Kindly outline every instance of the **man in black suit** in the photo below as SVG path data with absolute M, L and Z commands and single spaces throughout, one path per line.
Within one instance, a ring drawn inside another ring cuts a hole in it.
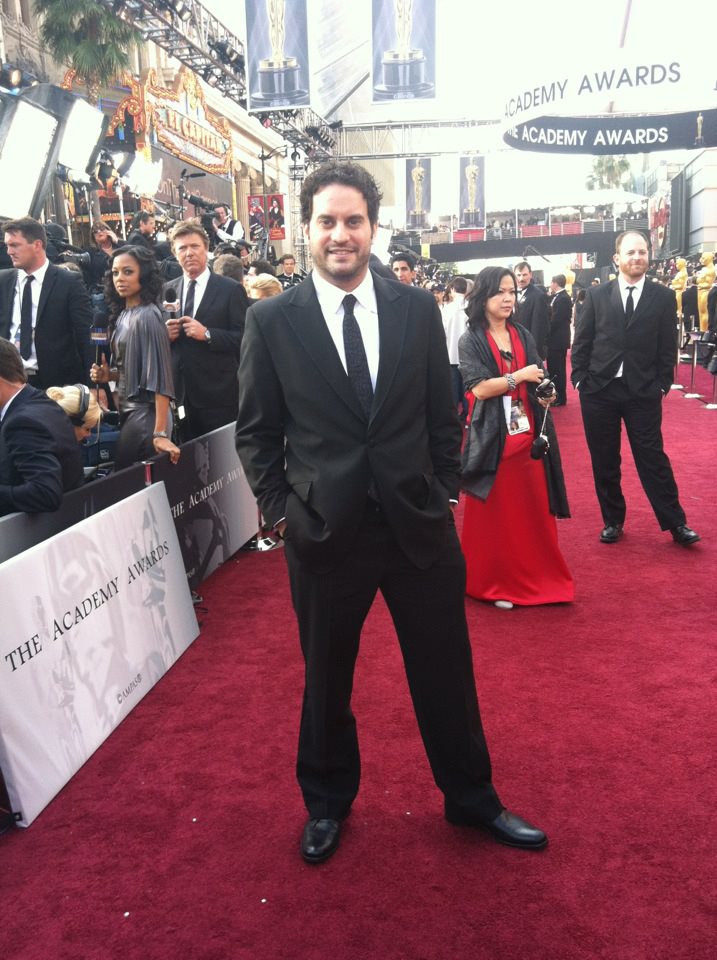
M 143 246 L 151 252 L 155 254 L 155 247 L 154 236 L 156 225 L 155 215 L 148 211 L 143 210 L 136 215 L 133 221 L 133 228 L 123 245 Z
M 599 538 L 604 543 L 616 543 L 622 536 L 626 507 L 621 487 L 621 424 L 624 420 L 638 474 L 662 530 L 670 530 L 674 541 L 687 547 L 701 539 L 687 524 L 670 463 L 663 449 L 661 426 L 663 397 L 670 391 L 676 347 L 676 299 L 673 291 L 644 277 L 649 263 L 648 243 L 640 232 L 630 231 L 617 237 L 615 260 L 620 275 L 614 280 L 589 289 L 576 329 L 571 354 L 573 384 L 579 392 L 586 438 L 591 457 L 596 490 L 605 526 Z
M 165 311 L 169 301 L 168 292 L 173 291 L 172 300 L 179 303 L 178 316 L 170 316 L 166 323 L 172 345 L 176 394 L 184 440 L 195 438 L 236 420 L 238 396 L 237 370 L 248 299 L 243 285 L 228 277 L 213 274 L 208 267 L 209 236 L 196 218 L 175 225 L 170 236 L 173 251 L 183 271 L 182 279 L 164 285 Z
M 0 271 L 0 336 L 13 342 L 21 354 L 29 383 L 38 388 L 81 382 L 89 384 L 89 372 L 95 357 L 90 340 L 92 309 L 90 298 L 80 275 L 59 268 L 49 262 L 46 255 L 47 237 L 44 225 L 28 217 L 4 223 L 5 242 L 15 269 Z
M 70 420 L 59 405 L 48 398 L 44 392 L 27 385 L 22 360 L 16 348 L 6 340 L 0 340 L 0 516 L 15 512 L 35 513 L 57 510 L 61 504 L 63 492 L 80 486 L 83 480 L 83 469 L 80 449 Z
M 517 321 L 531 332 L 535 341 L 540 358 L 545 359 L 547 354 L 550 319 L 549 301 L 545 293 L 532 282 L 532 272 L 528 261 L 520 261 L 514 268 L 518 290 L 516 306 Z
M 434 298 L 423 290 L 382 279 L 368 269 L 371 244 L 377 228 L 380 193 L 374 179 L 358 164 L 332 161 L 314 171 L 304 182 L 300 199 L 303 227 L 313 258 L 314 272 L 300 285 L 250 307 L 240 366 L 240 399 L 236 435 L 237 450 L 267 523 L 284 539 L 292 594 L 307 671 L 296 771 L 310 817 L 302 834 L 301 853 L 308 863 L 321 863 L 337 849 L 341 826 L 359 789 L 360 762 L 356 727 L 350 701 L 361 628 L 379 588 L 383 594 L 397 629 L 418 722 L 435 779 L 445 796 L 445 814 L 449 821 L 484 828 L 503 843 L 537 850 L 546 845 L 545 834 L 504 809 L 492 785 L 490 763 L 478 709 L 464 605 L 465 567 L 451 512 L 458 495 L 461 431 L 453 402 L 444 331 Z
M 572 302 L 565 288 L 566 278 L 564 274 L 558 274 L 552 278 L 550 286 L 551 299 L 550 304 L 550 319 L 547 355 L 547 368 L 556 388 L 557 401 L 553 406 L 563 406 L 567 403 L 566 386 L 566 357 L 570 344 L 570 332 L 572 316 Z

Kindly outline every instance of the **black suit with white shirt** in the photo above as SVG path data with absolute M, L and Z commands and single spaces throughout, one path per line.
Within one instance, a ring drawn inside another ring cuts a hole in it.
M 544 359 L 547 354 L 550 325 L 550 307 L 548 298 L 544 291 L 531 282 L 519 292 L 516 307 L 516 318 L 519 323 L 531 332 L 537 348 L 539 356 Z
M 90 298 L 81 276 L 48 262 L 34 312 L 33 337 L 37 371 L 32 377 L 32 385 L 43 389 L 81 382 L 89 385 L 89 372 L 96 354 L 89 339 L 92 323 L 92 308 Z M 19 302 L 24 291 L 18 288 L 18 276 L 24 284 L 25 271 L 0 270 L 0 337 L 11 339 L 14 316 L 19 316 Z
M 556 386 L 557 402 L 563 406 L 566 402 L 566 360 L 567 352 L 570 346 L 570 332 L 572 317 L 572 302 L 569 295 L 565 289 L 560 289 L 552 298 L 550 305 L 550 323 L 547 352 L 547 368 Z
M 171 344 L 175 389 L 177 403 L 184 405 L 189 432 L 187 439 L 194 438 L 236 420 L 238 396 L 237 374 L 248 299 L 243 285 L 232 279 L 209 272 L 200 300 L 196 301 L 192 315 L 209 330 L 209 339 L 198 340 L 183 334 Z M 187 276 L 166 283 L 164 290 L 165 299 L 168 290 L 174 290 L 184 312 L 189 282 Z
M 370 414 L 366 415 L 348 377 L 339 334 L 344 293 L 323 280 L 323 291 L 312 275 L 301 284 L 250 307 L 242 349 L 236 448 L 267 523 L 274 525 L 285 518 L 286 557 L 306 668 L 297 773 L 310 817 L 341 820 L 348 812 L 359 787 L 360 763 L 355 720 L 351 708 L 351 688 L 362 626 L 378 590 L 383 593 L 397 630 L 419 726 L 437 785 L 454 805 L 489 822 L 503 810 L 491 782 L 490 762 L 478 711 L 464 605 L 465 569 L 449 501 L 458 497 L 461 432 L 453 401 L 445 338 L 439 311 L 431 294 L 369 274 L 356 291 L 356 314 L 375 386 Z
M 591 456 L 596 490 L 605 525 L 618 525 L 624 523 L 626 507 L 621 487 L 620 453 L 621 425 L 624 421 L 639 477 L 662 529 L 671 530 L 685 523 L 685 514 L 679 502 L 677 489 L 669 459 L 664 451 L 661 431 L 662 401 L 671 386 L 676 346 L 676 300 L 674 291 L 642 277 L 633 294 L 634 312 L 630 321 L 626 318 L 627 284 L 623 279 L 588 289 L 584 306 L 577 323 L 571 352 L 572 381 L 579 392 L 586 438 Z

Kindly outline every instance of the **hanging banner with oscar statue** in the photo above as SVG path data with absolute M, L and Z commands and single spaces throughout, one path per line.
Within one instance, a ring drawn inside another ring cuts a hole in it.
M 372 9 L 373 18 L 372 23 L 373 44 L 372 77 L 373 101 L 378 102 L 435 98 L 436 49 L 435 38 L 436 17 L 435 0 L 373 0 Z
M 483 228 L 485 224 L 485 160 L 483 156 L 462 156 L 459 161 L 460 167 L 459 204 L 459 228 Z
M 428 226 L 428 216 L 431 206 L 431 160 L 418 158 L 406 159 L 406 225 L 408 229 L 422 229 Z
M 248 103 L 248 111 L 253 112 L 267 111 L 291 107 L 306 107 L 310 105 L 307 0 L 246 0 Z

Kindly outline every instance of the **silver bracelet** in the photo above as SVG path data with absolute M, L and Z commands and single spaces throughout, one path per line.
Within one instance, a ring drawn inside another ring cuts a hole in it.
M 155 431 L 153 434 L 153 439 L 163 438 L 165 439 L 169 439 L 168 435 L 166 431 Z
M 504 376 L 508 383 L 510 392 L 516 391 L 518 385 L 513 375 L 507 372 Z

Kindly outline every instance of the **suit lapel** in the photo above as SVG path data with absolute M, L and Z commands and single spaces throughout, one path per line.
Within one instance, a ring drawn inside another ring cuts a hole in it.
M 655 294 L 654 284 L 645 278 L 642 291 L 631 320 L 627 325 L 630 327 L 643 316 L 643 313 L 649 310 L 650 303 Z
M 374 275 L 374 285 L 376 294 L 379 323 L 380 350 L 379 365 L 376 387 L 371 415 L 371 420 L 377 416 L 391 388 L 402 354 L 408 316 L 409 297 L 403 295 L 399 285 Z
M 2 280 L 2 285 L 0 289 L 0 336 L 6 339 L 9 339 L 12 322 L 15 298 L 15 293 L 17 281 L 17 270 L 9 268 L 5 271 Z
M 290 289 L 295 292 L 289 303 L 285 307 L 288 322 L 307 353 L 313 361 L 319 373 L 358 417 L 365 421 L 365 416 L 358 399 L 353 390 L 321 311 L 313 283 L 310 277 L 302 283 Z
M 205 311 L 210 309 L 216 296 L 216 285 L 214 282 L 214 275 L 210 274 L 205 290 L 198 308 L 193 316 L 201 322 L 202 318 L 205 314 Z
M 44 311 L 46 305 L 49 299 L 56 282 L 59 271 L 59 268 L 52 264 L 50 264 L 47 269 L 40 293 L 35 324 L 36 329 L 39 327 L 43 319 Z
M 625 312 L 617 278 L 611 282 L 611 288 L 609 291 L 609 300 L 611 309 L 615 316 L 619 319 L 622 328 L 625 324 Z

